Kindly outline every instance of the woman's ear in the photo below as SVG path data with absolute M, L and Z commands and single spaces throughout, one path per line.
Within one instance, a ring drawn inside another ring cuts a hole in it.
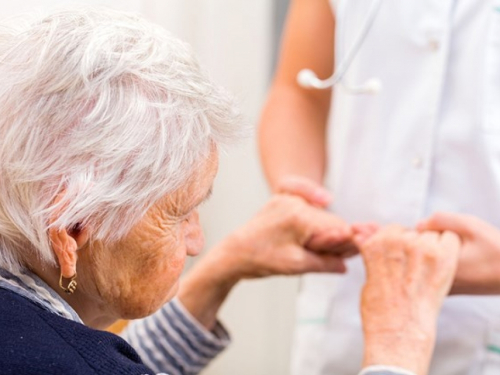
M 79 223 L 75 225 L 68 231 L 68 233 L 75 241 L 77 246 L 77 250 L 82 248 L 89 240 L 89 233 L 88 228 L 83 226 Z
M 76 273 L 77 254 L 78 246 L 77 241 L 70 235 L 66 229 L 49 228 L 49 238 L 54 252 L 58 260 L 61 269 L 61 273 L 64 278 L 72 278 Z
M 52 228 L 49 229 L 49 238 L 54 252 L 58 260 L 61 270 L 62 276 L 65 278 L 71 278 L 76 274 L 77 250 L 83 247 L 89 240 L 88 230 L 79 225 L 75 225 L 71 230 Z
M 58 260 L 61 269 L 61 273 L 64 278 L 71 278 L 76 274 L 77 250 L 83 247 L 88 242 L 89 238 L 88 230 L 80 224 L 76 224 L 71 229 L 61 229 L 50 227 L 48 233 L 52 248 Z M 57 204 L 62 198 L 65 192 L 64 190 L 57 195 L 54 203 Z M 50 225 L 55 222 L 57 218 L 53 216 Z

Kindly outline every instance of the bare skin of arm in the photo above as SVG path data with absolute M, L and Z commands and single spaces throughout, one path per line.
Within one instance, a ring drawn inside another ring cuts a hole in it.
M 325 78 L 332 74 L 334 61 L 334 40 L 335 20 L 328 0 L 292 0 L 284 32 L 278 67 L 261 118 L 259 130 L 260 153 L 266 177 L 272 190 L 277 191 L 283 178 L 291 175 L 302 176 L 318 184 L 322 184 L 326 166 L 326 127 L 331 97 L 331 90 L 318 90 L 304 89 L 297 84 L 296 78 L 298 73 L 305 68 L 314 70 L 320 78 Z

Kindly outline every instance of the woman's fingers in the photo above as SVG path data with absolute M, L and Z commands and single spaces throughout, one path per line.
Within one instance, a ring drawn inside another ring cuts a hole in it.
M 376 233 L 377 233 L 380 227 L 377 223 L 356 223 L 351 226 L 353 235 L 353 241 L 359 246 L 361 246 Z
M 295 274 L 301 274 L 310 272 L 325 273 L 345 273 L 347 269 L 344 260 L 334 255 L 325 253 L 318 253 L 310 251 L 305 250 L 302 248 L 297 248 L 297 251 L 301 252 L 300 263 L 297 263 L 295 268 L 292 273 Z
M 322 232 L 313 235 L 303 246 L 307 249 L 319 253 L 327 253 L 344 258 L 352 256 L 358 253 L 357 246 L 351 241 L 351 235 L 347 232 L 334 229 Z

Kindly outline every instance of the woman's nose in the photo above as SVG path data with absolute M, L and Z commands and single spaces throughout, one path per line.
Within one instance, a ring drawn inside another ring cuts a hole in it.
M 185 238 L 186 252 L 188 256 L 194 256 L 198 255 L 203 249 L 205 242 L 204 234 L 199 221 L 199 216 L 197 210 L 191 214 L 186 223 L 185 232 Z

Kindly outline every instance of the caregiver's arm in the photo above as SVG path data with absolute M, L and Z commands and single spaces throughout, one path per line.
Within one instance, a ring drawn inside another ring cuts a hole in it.
M 309 272 L 345 272 L 343 260 L 345 253 L 344 249 L 338 254 L 334 251 L 339 244 L 344 245 L 351 240 L 351 228 L 333 215 L 308 205 L 302 198 L 277 194 L 252 220 L 229 236 L 201 259 L 182 281 L 178 297 L 187 310 L 202 324 L 210 330 L 217 322 L 217 312 L 230 291 L 239 280 L 278 275 L 294 275 Z
M 462 240 L 462 249 L 457 272 L 451 293 L 455 294 L 500 294 L 500 231 L 496 228 L 488 223 L 470 215 L 451 213 L 437 213 L 419 224 L 419 230 L 452 231 L 458 234 Z
M 328 0 L 293 0 L 287 19 L 278 66 L 261 118 L 259 132 L 260 151 L 262 162 L 267 179 L 273 191 L 279 191 L 282 180 L 288 176 L 297 175 L 308 179 L 321 186 L 326 166 L 326 127 L 330 104 L 331 90 L 318 90 L 304 89 L 297 84 L 296 77 L 300 70 L 306 68 L 314 70 L 322 79 L 332 74 L 334 61 L 333 53 L 335 21 Z
M 363 289 L 361 299 L 361 311 L 365 341 L 364 366 L 386 365 L 399 367 L 418 375 L 426 375 L 434 347 L 438 315 L 443 301 L 451 287 L 457 266 L 460 249 L 460 238 L 452 232 L 424 232 L 420 234 L 397 227 L 390 227 L 381 230 L 362 245 L 360 249 L 364 260 L 367 276 L 366 283 Z

